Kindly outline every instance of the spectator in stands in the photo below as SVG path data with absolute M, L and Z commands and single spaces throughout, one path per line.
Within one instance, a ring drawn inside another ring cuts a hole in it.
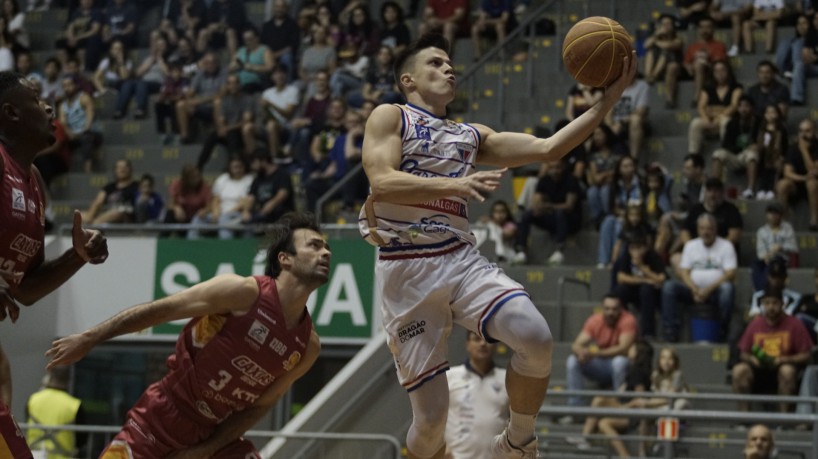
M 791 224 L 783 219 L 783 206 L 777 202 L 769 203 L 766 209 L 766 224 L 758 229 L 756 235 L 756 252 L 757 258 L 752 265 L 752 275 L 754 288 L 759 291 L 766 286 L 768 266 L 774 260 L 783 260 L 785 266 L 797 257 L 799 251 L 794 229 Z
M 644 201 L 645 192 L 641 178 L 638 173 L 635 160 L 628 155 L 624 155 L 619 160 L 616 166 L 610 187 L 608 207 L 609 211 L 605 213 L 599 229 L 597 268 L 602 269 L 610 266 L 614 245 L 621 229 L 627 208 L 638 203 L 640 211 Z
M 356 48 L 359 55 L 366 56 L 374 56 L 380 45 L 380 33 L 377 25 L 370 17 L 369 10 L 366 5 L 362 4 L 351 9 L 348 22 L 346 23 L 342 36 L 340 49 L 344 49 L 349 46 Z
M 69 18 L 63 36 L 56 41 L 57 55 L 62 63 L 66 63 L 68 56 L 78 56 L 85 64 L 86 71 L 94 71 L 99 60 L 102 50 L 102 33 L 103 13 L 94 7 L 94 0 L 80 0 L 79 8 L 74 11 Z
M 704 160 L 702 155 L 688 154 L 684 159 L 682 171 L 683 181 L 683 188 L 679 195 L 677 203 L 677 209 L 666 213 L 661 217 L 657 229 L 656 240 L 654 246 L 657 252 L 662 255 L 679 251 L 684 242 L 680 238 L 680 233 L 690 209 L 702 201 L 705 193 L 705 185 Z
M 362 168 L 356 172 L 352 171 L 362 162 L 362 149 L 364 137 L 364 128 L 367 120 L 360 111 L 348 110 L 345 116 L 345 132 L 338 137 L 329 153 L 330 158 L 336 167 L 336 175 L 337 181 L 351 175 L 341 189 L 342 201 L 341 213 L 349 220 L 357 221 L 358 215 L 357 208 L 364 203 L 368 195 L 369 185 L 367 178 Z
M 755 109 L 756 116 L 763 117 L 766 107 L 770 105 L 776 105 L 785 120 L 789 106 L 789 92 L 788 88 L 777 80 L 777 76 L 778 70 L 773 63 L 768 60 L 763 60 L 757 64 L 757 83 L 751 86 L 746 90 L 746 94 L 753 100 Z
M 118 40 L 113 40 L 110 45 L 107 56 L 100 61 L 93 78 L 94 85 L 96 89 L 96 93 L 103 94 L 109 89 L 120 90 L 125 81 L 131 78 L 133 70 L 133 64 L 126 51 L 122 42 Z
M 474 57 L 474 61 L 479 60 L 482 56 L 482 38 L 496 39 L 499 43 L 504 40 L 508 29 L 513 28 L 513 23 L 508 22 L 513 18 L 512 5 L 512 0 L 481 0 L 477 18 L 471 28 L 471 36 L 475 52 Z
M 588 180 L 587 198 L 591 221 L 597 224 L 601 224 L 604 217 L 610 210 L 610 190 L 617 165 L 620 161 L 621 155 L 616 154 L 613 150 L 615 139 L 615 134 L 607 125 L 602 124 L 595 129 L 591 139 L 591 143 Z
M 102 39 L 104 44 L 108 45 L 115 39 L 120 40 L 127 48 L 132 49 L 137 47 L 137 28 L 139 20 L 139 13 L 136 7 L 128 0 L 112 0 L 104 11 L 102 27 Z
M 392 0 L 388 0 L 382 4 L 380 13 L 381 21 L 380 29 L 381 45 L 386 46 L 392 49 L 393 55 L 400 53 L 409 43 L 411 39 L 411 35 L 408 27 L 405 23 L 403 9 L 398 3 Z
M 815 125 L 813 121 L 807 118 L 799 123 L 798 139 L 790 148 L 785 161 L 783 177 L 776 183 L 776 195 L 786 210 L 790 204 L 807 198 L 810 213 L 809 230 L 814 232 L 818 231 L 818 141 L 815 136 Z
M 688 75 L 694 79 L 694 92 L 695 96 L 693 103 L 696 104 L 699 99 L 705 83 L 708 79 L 714 62 L 720 61 L 724 61 L 727 57 L 725 44 L 714 38 L 714 24 L 712 19 L 706 18 L 702 18 L 697 23 L 697 41 L 688 45 L 685 51 L 684 62 L 684 66 Z
M 732 368 L 732 379 L 733 391 L 738 394 L 763 394 L 796 395 L 799 382 L 798 372 L 808 363 L 813 343 L 805 327 L 798 319 L 785 313 L 783 309 L 783 296 L 781 290 L 768 287 L 761 298 L 763 313 L 754 318 L 744 332 L 738 345 L 741 361 Z M 737 403 L 740 411 L 750 411 L 750 402 L 743 401 Z M 782 403 L 780 407 L 781 413 L 790 411 L 790 403 Z
M 333 99 L 327 111 L 327 116 L 322 125 L 312 131 L 309 161 L 302 172 L 304 186 L 307 196 L 307 208 L 314 212 L 316 203 L 319 197 L 330 188 L 333 182 L 341 178 L 336 176 L 337 165 L 333 158 L 330 154 L 346 132 L 346 125 L 354 119 L 355 115 L 351 115 L 347 121 L 347 109 L 342 99 Z
M 619 435 L 627 430 L 632 422 L 629 418 L 588 416 L 585 421 L 582 432 L 582 436 L 566 436 L 566 441 L 581 450 L 588 450 L 592 447 L 585 438 L 597 430 L 610 439 L 610 444 L 619 458 L 628 458 L 632 457 L 623 441 L 619 439 Z M 653 348 L 647 341 L 635 341 L 628 350 L 628 367 L 627 376 L 622 386 L 616 388 L 617 391 L 648 392 L 651 387 L 651 370 L 653 355 Z M 596 408 L 600 407 L 615 408 L 636 408 L 636 400 L 646 400 L 633 398 L 623 403 L 618 398 L 597 396 L 593 398 L 591 406 Z M 645 443 L 641 442 L 639 448 L 639 457 L 646 457 Z M 640 426 L 640 431 L 645 430 L 644 426 Z
M 268 47 L 260 42 L 258 32 L 254 27 L 248 26 L 243 33 L 244 46 L 238 49 L 237 53 L 232 56 L 228 71 L 237 73 L 242 90 L 249 93 L 259 92 L 265 88 L 275 62 L 272 52 Z
M 261 150 L 256 151 L 254 159 L 257 175 L 250 188 L 248 199 L 244 200 L 241 221 L 246 224 L 272 223 L 279 219 L 282 215 L 294 209 L 293 188 L 289 172 L 275 162 L 268 152 Z
M 743 459 L 772 459 L 776 458 L 774 444 L 774 440 L 772 432 L 767 426 L 761 424 L 757 424 L 748 429 L 747 438 L 743 454 Z
M 603 92 L 600 88 L 593 88 L 578 82 L 573 85 L 569 91 L 566 104 L 565 114 L 567 121 L 572 121 L 596 104 L 602 98 Z
M 169 53 L 167 41 L 161 34 L 152 35 L 150 52 L 136 69 L 132 78 L 123 83 L 118 95 L 114 117 L 116 119 L 120 119 L 126 114 L 131 98 L 135 98 L 136 102 L 135 119 L 144 119 L 147 115 L 147 106 L 150 95 L 158 93 L 169 74 L 168 59 Z
M 627 247 L 617 259 L 613 267 L 614 294 L 619 297 L 624 305 L 632 304 L 639 312 L 639 328 L 641 337 L 651 339 L 656 337 L 655 326 L 655 315 L 661 304 L 661 294 L 662 286 L 668 278 L 664 268 L 664 263 L 661 258 L 652 248 L 647 234 L 642 231 L 633 231 L 625 233 L 627 240 Z
M 153 223 L 159 221 L 164 207 L 164 202 L 160 194 L 155 191 L 155 180 L 153 176 L 149 174 L 143 174 L 139 182 L 139 189 L 135 198 L 134 207 L 134 218 L 136 223 Z
M 14 52 L 13 48 L 14 44 L 12 36 L 8 30 L 6 19 L 0 14 L 0 71 L 9 71 L 14 69 L 15 63 Z
M 469 16 L 469 3 L 465 0 L 427 0 L 422 20 L 419 25 L 418 34 L 420 36 L 432 32 L 440 32 L 447 40 L 451 47 L 449 51 L 449 57 L 453 59 L 454 53 L 454 46 L 457 36 L 461 33 L 468 30 Z
M 63 78 L 63 86 L 65 97 L 59 105 L 59 120 L 65 128 L 65 132 L 68 139 L 68 143 L 72 155 L 82 159 L 84 172 L 91 173 L 97 160 L 96 153 L 102 141 L 102 135 L 95 129 L 95 110 L 93 101 L 87 94 L 80 92 L 74 78 Z
M 713 152 L 712 161 L 712 169 L 711 176 L 719 178 L 724 178 L 724 166 L 733 169 L 746 166 L 747 184 L 741 195 L 743 199 L 751 199 L 755 196 L 756 181 L 758 174 L 758 164 L 759 160 L 758 147 L 755 141 L 758 137 L 760 118 L 755 113 L 753 99 L 747 95 L 742 95 L 739 100 L 737 110 L 730 118 L 726 125 L 720 147 Z
M 520 218 L 514 255 L 512 261 L 516 263 L 525 263 L 527 259 L 526 254 L 530 229 L 532 224 L 544 229 L 552 235 L 556 246 L 554 251 L 548 258 L 549 264 L 560 265 L 564 259 L 563 251 L 568 235 L 576 233 L 581 225 L 581 191 L 576 179 L 567 168 L 567 163 L 564 157 L 556 161 L 549 163 L 547 173 L 539 179 L 530 205 L 525 211 Z M 538 242 L 535 246 L 542 247 Z
M 647 239 L 647 243 L 648 247 L 652 247 L 655 234 L 655 231 L 646 218 L 644 203 L 639 200 L 631 200 L 627 205 L 622 218 L 621 226 L 617 231 L 611 255 L 611 261 L 615 262 L 622 254 L 628 250 L 628 242 L 633 234 L 643 234 Z M 612 285 L 615 284 L 615 274 L 612 278 Z
M 173 47 L 177 47 L 180 37 L 187 37 L 191 42 L 196 41 L 198 32 L 203 25 L 207 10 L 204 0 L 169 0 L 163 10 L 163 16 L 160 23 L 159 30 L 167 37 L 169 44 Z
M 742 32 L 744 45 L 744 49 L 751 54 L 754 53 L 754 40 L 753 33 L 754 29 L 763 23 L 765 28 L 765 54 L 771 54 L 775 52 L 777 29 L 777 25 L 780 20 L 784 18 L 785 12 L 785 5 L 783 0 L 754 0 L 752 15 L 742 23 Z
M 647 51 L 644 70 L 646 82 L 652 85 L 664 76 L 666 107 L 672 109 L 676 107 L 676 100 L 679 76 L 682 69 L 684 40 L 677 32 L 674 17 L 664 13 L 658 20 L 653 33 L 644 42 L 644 47 Z
M 301 39 L 301 32 L 295 21 L 291 16 L 287 0 L 274 0 L 273 5 L 273 16 L 262 25 L 261 36 L 261 43 L 270 49 L 274 63 L 285 68 L 290 79 L 295 76 L 296 68 L 296 61 Z
M 650 86 L 637 75 L 625 90 L 617 103 L 607 116 L 606 122 L 623 143 L 627 144 L 630 155 L 633 159 L 638 159 L 641 152 L 648 127 L 648 116 L 650 95 Z
M 678 394 L 687 392 L 688 388 L 681 367 L 680 359 L 676 350 L 671 347 L 665 347 L 661 349 L 655 370 L 651 373 L 651 392 L 657 395 L 666 394 Z M 636 407 L 659 408 L 668 407 L 669 403 L 668 398 L 659 397 L 646 400 L 643 403 L 635 402 Z M 677 410 L 686 408 L 689 404 L 689 401 L 683 398 L 676 398 L 670 407 Z
M 777 105 L 768 105 L 755 142 L 759 157 L 759 188 L 756 194 L 756 199 L 771 200 L 775 199 L 775 189 L 778 178 L 783 176 L 784 170 L 784 164 L 789 147 L 789 138 L 786 125 Z
M 55 141 L 52 145 L 38 154 L 34 161 L 47 187 L 49 187 L 55 178 L 69 171 L 71 164 L 71 150 L 68 144 L 68 139 L 65 128 L 58 118 L 53 121 Z
M 636 318 L 625 309 L 621 299 L 612 294 L 606 294 L 601 302 L 602 311 L 591 315 L 585 322 L 581 331 L 572 343 L 572 353 L 566 361 L 567 383 L 568 390 L 583 390 L 585 378 L 604 386 L 619 389 L 626 381 L 629 366 L 628 355 L 629 349 L 634 342 L 638 332 Z M 570 397 L 567 403 L 571 406 L 582 406 L 581 397 Z M 574 419 L 561 419 L 562 423 L 572 423 Z
M 212 197 L 205 213 L 201 215 L 198 213 L 194 215 L 191 223 L 198 226 L 206 224 L 233 225 L 240 223 L 243 202 L 248 196 L 253 179 L 253 175 L 248 173 L 247 166 L 242 156 L 238 155 L 232 155 L 228 163 L 228 170 L 217 177 L 212 186 Z M 230 239 L 234 237 L 234 232 L 226 227 L 218 230 L 219 239 Z M 199 239 L 200 231 L 196 229 L 190 229 L 187 234 L 188 239 Z
M 242 129 L 243 133 L 243 140 L 247 150 L 256 151 L 256 138 L 260 133 L 266 140 L 271 156 L 276 159 L 283 159 L 285 155 L 283 145 L 290 139 L 290 124 L 296 112 L 299 101 L 299 91 L 296 85 L 287 85 L 287 69 L 280 65 L 273 68 L 272 79 L 274 85 L 263 92 L 258 107 L 258 114 L 255 118 L 253 123 L 246 123 Z
M 713 83 L 705 85 L 697 96 L 697 106 L 698 116 L 691 121 L 688 134 L 688 153 L 701 153 L 702 142 L 706 136 L 717 136 L 720 140 L 724 138 L 726 126 L 733 114 L 737 111 L 739 100 L 742 94 L 742 86 L 736 80 L 729 62 L 725 60 L 713 62 Z
M 345 98 L 350 91 L 360 91 L 363 87 L 366 74 L 370 66 L 370 60 L 368 56 L 361 54 L 356 46 L 352 44 L 345 44 L 338 54 L 339 65 L 330 77 L 330 87 L 333 97 L 338 98 Z
M 190 123 L 192 117 L 208 122 L 212 122 L 214 114 L 213 108 L 215 99 L 220 95 L 226 84 L 226 73 L 221 71 L 217 56 L 211 52 L 207 52 L 201 60 L 201 69 L 194 75 L 185 95 L 176 105 L 176 115 L 179 126 L 179 133 L 182 144 L 189 144 L 193 142 L 190 132 Z
M 294 133 L 291 151 L 293 152 L 292 156 L 304 167 L 310 163 L 309 154 L 313 131 L 319 129 L 326 117 L 332 99 L 329 88 L 329 77 L 326 71 L 319 71 L 314 76 L 312 82 L 315 92 L 306 101 L 297 117 L 290 123 Z
M 168 63 L 176 63 L 182 67 L 182 73 L 184 77 L 191 79 L 196 74 L 199 69 L 199 63 L 201 58 L 196 51 L 192 41 L 186 36 L 181 36 L 178 40 L 175 48 L 170 55 L 168 59 Z
M 230 74 L 226 80 L 224 95 L 215 99 L 213 111 L 213 121 L 216 129 L 209 134 L 202 148 L 197 164 L 199 168 L 203 170 L 217 144 L 221 144 L 227 148 L 228 154 L 232 154 L 245 151 L 242 136 L 242 127 L 245 123 L 252 122 L 255 109 L 255 103 L 253 97 L 241 91 L 237 74 Z
M 57 58 L 53 57 L 46 61 L 43 71 L 43 78 L 41 82 L 41 90 L 40 97 L 51 105 L 56 106 L 64 96 L 64 92 L 60 76 L 62 67 L 60 62 Z
M 646 169 L 646 185 L 644 209 L 646 222 L 650 225 L 651 231 L 655 236 L 663 216 L 673 211 L 672 202 L 670 192 L 673 185 L 673 178 L 663 165 L 656 163 L 652 163 Z
M 719 25 L 724 25 L 729 24 L 731 28 L 731 45 L 727 53 L 728 57 L 734 57 L 739 55 L 741 46 L 742 34 L 742 23 L 753 14 L 753 0 L 715 0 L 710 3 L 709 13 L 710 17 Z
M 192 164 L 185 164 L 182 168 L 180 175 L 173 180 L 168 188 L 168 207 L 165 217 L 165 223 L 190 223 L 196 218 L 203 218 L 210 209 L 208 208 L 212 200 L 211 186 L 203 178 L 200 168 Z
M 512 260 L 515 254 L 515 249 L 518 227 L 510 208 L 509 204 L 503 200 L 497 200 L 492 203 L 490 214 L 480 216 L 479 222 L 485 229 L 485 235 L 483 238 L 494 243 L 494 260 L 500 262 L 506 262 Z M 481 236 L 476 233 L 478 238 Z
M 710 177 L 705 183 L 704 197 L 701 202 L 691 207 L 686 218 L 684 227 L 680 233 L 680 237 L 683 243 L 687 243 L 698 230 L 699 224 L 698 220 L 699 216 L 706 213 L 712 215 L 716 222 L 715 230 L 718 236 L 726 239 L 738 248 L 743 226 L 743 220 L 739 211 L 735 205 L 724 198 L 724 188 L 723 183 L 720 179 Z
M 697 216 L 698 237 L 685 243 L 678 269 L 680 280 L 670 280 L 664 284 L 662 291 L 662 301 L 664 337 L 667 342 L 678 342 L 681 329 L 680 303 L 691 304 L 709 304 L 717 307 L 720 326 L 720 342 L 726 338 L 735 301 L 735 288 L 734 284 L 737 265 L 737 257 L 735 248 L 729 241 L 718 236 L 716 230 L 717 226 L 716 219 L 712 214 L 706 213 Z
M 312 83 L 317 73 L 322 71 L 332 75 L 337 65 L 335 48 L 331 43 L 325 27 L 319 25 L 314 27 L 312 33 L 312 42 L 304 51 L 300 59 L 299 76 L 300 80 L 305 84 Z M 312 94 L 315 90 L 315 86 L 311 84 L 308 88 L 308 94 Z
M 8 29 L 12 36 L 15 44 L 13 47 L 16 52 L 30 49 L 30 41 L 28 33 L 25 27 L 25 12 L 20 9 L 18 0 L 3 0 L 2 5 L 2 12 L 8 26 Z
M 779 43 L 776 55 L 776 66 L 782 73 L 785 78 L 792 78 L 793 63 L 802 60 L 802 51 L 805 37 L 812 33 L 813 27 L 811 17 L 805 14 L 798 14 L 795 25 L 795 36 Z
M 66 62 L 62 76 L 62 78 L 73 78 L 79 89 L 79 90 L 91 96 L 94 94 L 95 90 L 94 84 L 90 79 L 86 78 L 84 73 L 81 69 L 80 61 L 74 57 L 69 57 Z
M 797 317 L 797 310 L 800 305 L 802 297 L 801 293 L 787 287 L 789 282 L 787 264 L 787 260 L 779 257 L 773 257 L 764 268 L 764 272 L 765 276 L 764 280 L 752 295 L 748 312 L 747 317 L 752 318 L 765 312 L 762 304 L 762 300 L 768 288 L 781 291 L 783 304 L 783 311 L 787 314 L 792 315 Z M 754 288 L 756 287 L 754 279 Z M 803 325 L 807 326 L 807 322 Z
M 183 99 L 185 94 L 188 90 L 189 82 L 187 78 L 183 76 L 182 66 L 176 62 L 169 63 L 169 72 L 165 79 L 159 92 L 159 97 L 154 106 L 155 112 L 157 133 L 164 135 L 164 145 L 170 145 L 176 142 L 174 137 L 179 135 L 179 130 L 178 121 L 176 115 L 176 105 Z M 169 120 L 171 125 L 171 130 L 168 135 L 167 124 Z
M 343 34 L 341 25 L 338 22 L 337 17 L 331 7 L 327 4 L 319 4 L 316 10 L 316 15 L 314 19 L 310 19 L 310 23 L 308 25 L 309 31 L 306 35 L 302 32 L 304 42 L 308 45 L 313 43 L 312 34 L 312 29 L 317 26 L 324 27 L 330 44 L 334 48 L 340 47 Z
M 134 215 L 134 204 L 136 195 L 138 191 L 138 183 L 133 177 L 133 170 L 131 162 L 125 158 L 116 161 L 114 169 L 114 180 L 105 185 L 99 192 L 89 208 L 83 214 L 83 221 L 87 221 L 93 224 L 116 223 L 124 223 L 133 221 Z
M 209 4 L 206 15 L 205 24 L 199 32 L 197 46 L 198 52 L 204 52 L 209 49 L 222 49 L 226 44 L 229 55 L 234 55 L 238 48 L 239 34 L 244 28 L 247 21 L 244 3 L 228 0 L 212 0 Z
M 31 53 L 27 51 L 21 51 L 16 54 L 15 65 L 15 71 L 25 76 L 28 80 L 33 81 L 40 85 L 42 84 L 43 76 L 40 72 L 35 69 Z
M 678 9 L 680 22 L 683 29 L 687 29 L 689 24 L 694 24 L 699 25 L 703 19 L 708 19 L 708 6 L 709 0 L 676 0 L 676 5 Z
M 372 101 L 376 104 L 388 104 L 401 103 L 404 99 L 396 89 L 394 73 L 392 70 L 394 58 L 393 49 L 382 44 L 375 58 L 371 62 L 366 73 L 362 89 L 359 91 L 351 91 L 347 97 L 348 104 L 353 107 L 360 108 L 366 100 Z
M 815 26 L 818 22 L 818 13 L 815 13 L 812 18 L 812 27 L 809 32 L 805 35 L 803 42 L 803 46 L 799 54 L 794 48 L 792 57 L 793 61 L 792 80 L 790 87 L 790 104 L 794 106 L 802 106 L 805 104 L 806 82 L 807 78 L 818 76 L 818 27 Z

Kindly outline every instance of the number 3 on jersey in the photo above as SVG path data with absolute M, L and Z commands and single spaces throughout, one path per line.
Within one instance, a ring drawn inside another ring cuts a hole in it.
M 225 386 L 232 378 L 232 375 L 226 371 L 220 369 L 219 374 L 220 378 L 217 382 L 214 378 L 207 384 L 216 391 L 221 391 Z

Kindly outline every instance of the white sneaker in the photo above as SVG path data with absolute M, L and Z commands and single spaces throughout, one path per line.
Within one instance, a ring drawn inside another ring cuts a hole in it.
M 551 265 L 561 265 L 564 260 L 564 255 L 558 250 L 556 250 L 549 258 L 547 262 Z
M 766 193 L 765 198 L 768 200 L 774 200 L 776 199 L 775 192 L 771 190 L 768 190 Z
M 728 51 L 727 55 L 729 56 L 727 57 L 733 57 L 738 56 L 739 52 L 739 49 L 737 45 L 732 45 Z
M 538 442 L 536 437 L 527 444 L 521 447 L 516 447 L 511 445 L 507 437 L 507 430 L 504 430 L 501 434 L 494 437 L 490 446 L 491 457 L 495 459 L 535 459 L 539 458 Z
M 516 252 L 511 258 L 511 263 L 516 265 L 519 264 L 525 264 L 527 261 L 527 257 L 525 252 L 523 251 L 519 251 L 521 252 Z
M 753 191 L 752 190 L 748 188 L 743 191 L 741 196 L 742 196 L 743 199 L 752 199 L 754 195 Z
M 758 190 L 755 196 L 757 200 L 762 200 L 766 199 L 766 191 L 764 190 Z
M 585 451 L 590 450 L 592 447 L 588 441 L 584 437 L 580 436 L 568 436 L 564 439 L 570 444 L 576 447 L 580 450 Z

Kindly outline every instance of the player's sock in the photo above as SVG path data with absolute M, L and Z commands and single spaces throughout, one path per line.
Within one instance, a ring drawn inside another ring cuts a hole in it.
M 534 433 L 535 427 L 536 415 L 530 415 L 518 413 L 510 409 L 510 417 L 508 429 L 508 438 L 510 443 L 514 446 L 521 447 L 529 443 L 535 437 Z

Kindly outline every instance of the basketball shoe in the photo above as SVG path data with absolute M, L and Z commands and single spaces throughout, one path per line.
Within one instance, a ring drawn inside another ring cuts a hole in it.
M 536 437 L 527 444 L 521 447 L 512 446 L 508 439 L 507 432 L 505 429 L 503 433 L 494 437 L 490 447 L 490 451 L 494 459 L 535 459 L 539 458 L 538 442 Z

